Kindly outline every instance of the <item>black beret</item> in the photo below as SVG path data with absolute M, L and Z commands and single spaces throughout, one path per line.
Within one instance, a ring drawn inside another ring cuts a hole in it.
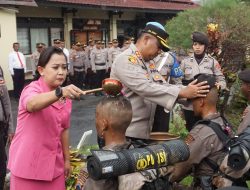
M 165 52 L 169 51 L 170 49 L 167 43 L 167 39 L 169 36 L 169 35 L 165 30 L 163 26 L 159 23 L 155 22 L 149 22 L 146 26 L 143 31 L 144 32 L 148 33 L 156 37 L 159 42 L 161 46 L 161 49 Z M 158 27 L 161 26 L 162 26 L 162 28 Z
M 204 33 L 198 32 L 193 32 L 192 35 L 192 40 L 193 42 L 197 42 L 206 45 L 204 46 L 208 46 L 209 42 L 208 38 Z
M 216 82 L 216 79 L 214 75 L 210 74 L 199 74 L 195 76 L 194 77 L 195 80 L 196 78 L 198 83 L 202 82 L 207 81 L 207 83 L 210 87 L 210 89 L 214 88 L 216 85 L 215 86 Z
M 250 83 L 250 68 L 249 68 L 245 69 L 245 70 L 240 72 L 238 75 L 239 79 L 245 82 Z

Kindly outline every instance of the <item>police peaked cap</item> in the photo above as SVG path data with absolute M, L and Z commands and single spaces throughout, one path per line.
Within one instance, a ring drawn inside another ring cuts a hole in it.
M 56 43 L 60 43 L 61 42 L 60 39 L 54 39 L 53 42 Z
M 250 83 L 250 68 L 249 68 L 245 69 L 245 70 L 240 72 L 238 75 L 239 79 L 245 82 Z
M 204 74 L 206 73 L 202 74 L 204 73 L 196 75 L 194 77 L 195 80 L 196 78 L 198 83 L 202 82 L 207 81 L 207 85 L 211 86 L 208 88 L 211 89 L 215 87 L 216 85 L 215 86 L 216 82 L 216 77 L 214 75 L 210 74 Z
M 167 43 L 167 39 L 169 36 L 169 35 L 165 30 L 164 28 L 164 30 L 157 25 L 163 26 L 159 24 L 161 23 L 151 22 L 148 24 L 147 24 L 143 31 L 143 32 L 148 33 L 156 37 L 160 44 L 161 48 L 164 52 L 166 52 L 170 50 L 170 48 Z
M 193 32 L 192 35 L 192 40 L 193 42 L 197 42 L 206 45 L 204 46 L 208 46 L 209 42 L 208 38 L 204 33 L 198 32 Z
M 74 45 L 79 46 L 83 45 L 80 43 L 82 42 L 78 42 Z

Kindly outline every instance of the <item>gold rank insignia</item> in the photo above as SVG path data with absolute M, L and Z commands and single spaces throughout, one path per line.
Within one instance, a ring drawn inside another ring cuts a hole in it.
M 160 76 L 159 75 L 155 75 L 154 78 L 156 80 L 160 79 Z
M 150 69 L 155 69 L 155 67 L 154 63 L 150 63 L 149 66 Z
M 131 56 L 128 57 L 128 59 L 131 63 L 136 64 L 137 60 L 136 61 L 136 57 L 131 55 Z
M 139 51 L 135 51 L 135 55 L 140 59 L 142 59 L 142 57 Z

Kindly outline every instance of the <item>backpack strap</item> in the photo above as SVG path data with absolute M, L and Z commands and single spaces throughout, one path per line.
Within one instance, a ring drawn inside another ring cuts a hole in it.
M 226 149 L 228 146 L 228 142 L 230 141 L 230 137 L 227 135 L 225 133 L 222 129 L 220 124 L 217 123 L 210 120 L 202 120 L 198 121 L 195 125 L 195 126 L 199 124 L 203 124 L 211 128 L 215 133 L 223 144 L 223 145 Z M 205 159 L 204 157 L 204 160 L 209 167 L 213 169 L 214 173 L 215 172 L 219 171 L 219 165 L 214 161 L 206 157 Z
M 222 129 L 220 124 L 217 123 L 210 120 L 204 119 L 206 120 L 201 120 L 196 123 L 195 126 L 199 124 L 203 124 L 211 128 L 216 134 L 225 147 L 227 147 L 227 145 L 231 138 L 226 134 L 225 133 Z

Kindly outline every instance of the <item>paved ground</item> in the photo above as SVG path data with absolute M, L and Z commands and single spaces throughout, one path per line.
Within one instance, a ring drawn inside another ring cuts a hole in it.
M 85 99 L 86 100 L 77 101 L 73 101 L 73 105 L 71 118 L 70 139 L 70 143 L 73 147 L 77 145 L 83 133 L 88 130 L 93 130 L 93 134 L 91 139 L 91 143 L 95 144 L 97 143 L 96 139 L 95 120 L 95 109 L 96 105 L 102 98 L 103 97 L 98 97 L 91 95 L 87 95 Z M 12 109 L 13 113 L 14 121 L 14 126 L 16 126 L 16 123 L 18 103 L 17 101 L 11 98 Z

